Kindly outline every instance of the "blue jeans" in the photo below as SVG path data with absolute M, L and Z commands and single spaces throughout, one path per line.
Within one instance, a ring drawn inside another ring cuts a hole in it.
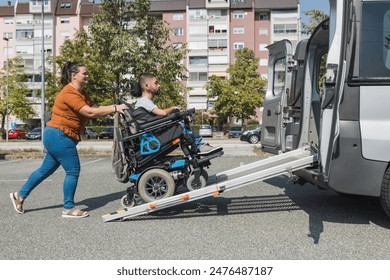
M 46 150 L 46 154 L 41 166 L 30 175 L 27 181 L 18 192 L 20 197 L 25 198 L 29 195 L 31 191 L 43 181 L 57 170 L 59 166 L 63 167 L 66 175 L 63 183 L 64 209 L 70 209 L 74 207 L 74 197 L 78 181 L 80 170 L 80 162 L 76 146 L 79 142 L 71 138 L 65 134 L 62 130 L 47 126 L 44 131 L 43 140 L 43 144 Z

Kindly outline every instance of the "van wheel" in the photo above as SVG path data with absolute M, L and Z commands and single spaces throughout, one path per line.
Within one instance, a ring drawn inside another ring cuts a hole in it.
M 157 169 L 152 169 L 147 171 L 143 174 L 139 180 L 138 185 L 138 192 L 141 198 L 146 202 L 151 202 L 160 199 L 170 197 L 174 194 L 175 188 L 175 184 L 174 180 L 170 174 L 166 170 L 155 168 Z
M 380 200 L 382 207 L 387 215 L 390 217 L 390 166 L 386 171 L 384 175 L 381 189 Z

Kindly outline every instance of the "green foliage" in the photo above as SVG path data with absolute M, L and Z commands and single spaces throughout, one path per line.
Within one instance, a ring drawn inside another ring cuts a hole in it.
M 7 100 L 6 96 L 7 84 L 8 83 L 8 114 L 13 115 L 20 119 L 24 120 L 29 119 L 33 117 L 35 113 L 34 109 L 27 98 L 29 91 L 27 87 L 24 83 L 25 76 L 23 69 L 20 65 L 21 59 L 18 57 L 8 60 L 9 65 L 8 72 L 8 82 L 7 80 L 7 65 L 2 70 L 0 78 L 1 89 L 3 98 L 0 101 L 0 116 L 2 121 L 2 125 L 1 129 L 4 129 L 6 114 L 6 107 Z
M 213 75 L 207 85 L 207 88 L 209 93 L 209 97 L 218 97 L 218 98 L 215 104 L 215 109 L 218 116 L 223 118 L 230 117 L 237 117 L 243 121 L 251 116 L 255 115 L 255 108 L 260 107 L 262 104 L 264 96 L 262 90 L 266 85 L 266 81 L 261 77 L 257 71 L 258 63 L 259 59 L 255 57 L 254 51 L 244 47 L 243 49 L 237 50 L 235 54 L 235 63 L 229 66 L 228 71 L 230 78 L 225 80 Z
M 146 72 L 156 74 L 161 85 L 161 96 L 156 99 L 156 103 L 162 107 L 183 104 L 183 97 L 179 94 L 185 90 L 177 78 L 183 78 L 184 67 L 181 62 L 186 53 L 185 46 L 175 49 L 168 40 L 170 30 L 168 25 L 159 18 L 149 15 L 150 4 L 148 0 L 136 0 L 132 1 L 118 0 L 102 0 L 100 8 L 100 12 L 94 15 L 88 31 L 79 30 L 72 41 L 67 40 L 60 49 L 61 55 L 56 58 L 56 62 L 61 68 L 65 61 L 80 61 L 86 65 L 89 73 L 89 83 L 86 90 L 94 101 L 101 105 L 108 105 L 118 98 L 120 94 L 128 92 L 130 81 L 135 79 L 141 74 Z
M 305 15 L 311 17 L 309 18 L 309 22 L 308 24 L 304 23 L 302 23 L 302 32 L 306 34 L 311 34 L 320 23 L 327 18 L 329 16 L 322 11 L 318 9 L 313 9 L 315 10 L 305 11 L 304 13 Z

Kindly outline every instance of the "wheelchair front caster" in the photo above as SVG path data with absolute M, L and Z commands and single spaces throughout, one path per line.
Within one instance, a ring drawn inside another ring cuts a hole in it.
M 134 207 L 136 203 L 135 198 L 136 197 L 130 198 L 128 195 L 124 195 L 121 199 L 121 205 L 125 208 L 130 208 Z

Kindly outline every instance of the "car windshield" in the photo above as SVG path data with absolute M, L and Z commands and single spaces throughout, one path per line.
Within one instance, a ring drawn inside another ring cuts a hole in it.
M 30 132 L 41 132 L 41 128 L 35 128 Z
M 104 128 L 104 131 L 106 132 L 110 132 L 114 129 L 112 128 Z
M 211 126 L 209 125 L 202 125 L 201 124 L 200 129 L 211 129 Z
M 232 131 L 241 131 L 241 127 L 233 127 L 229 129 Z

